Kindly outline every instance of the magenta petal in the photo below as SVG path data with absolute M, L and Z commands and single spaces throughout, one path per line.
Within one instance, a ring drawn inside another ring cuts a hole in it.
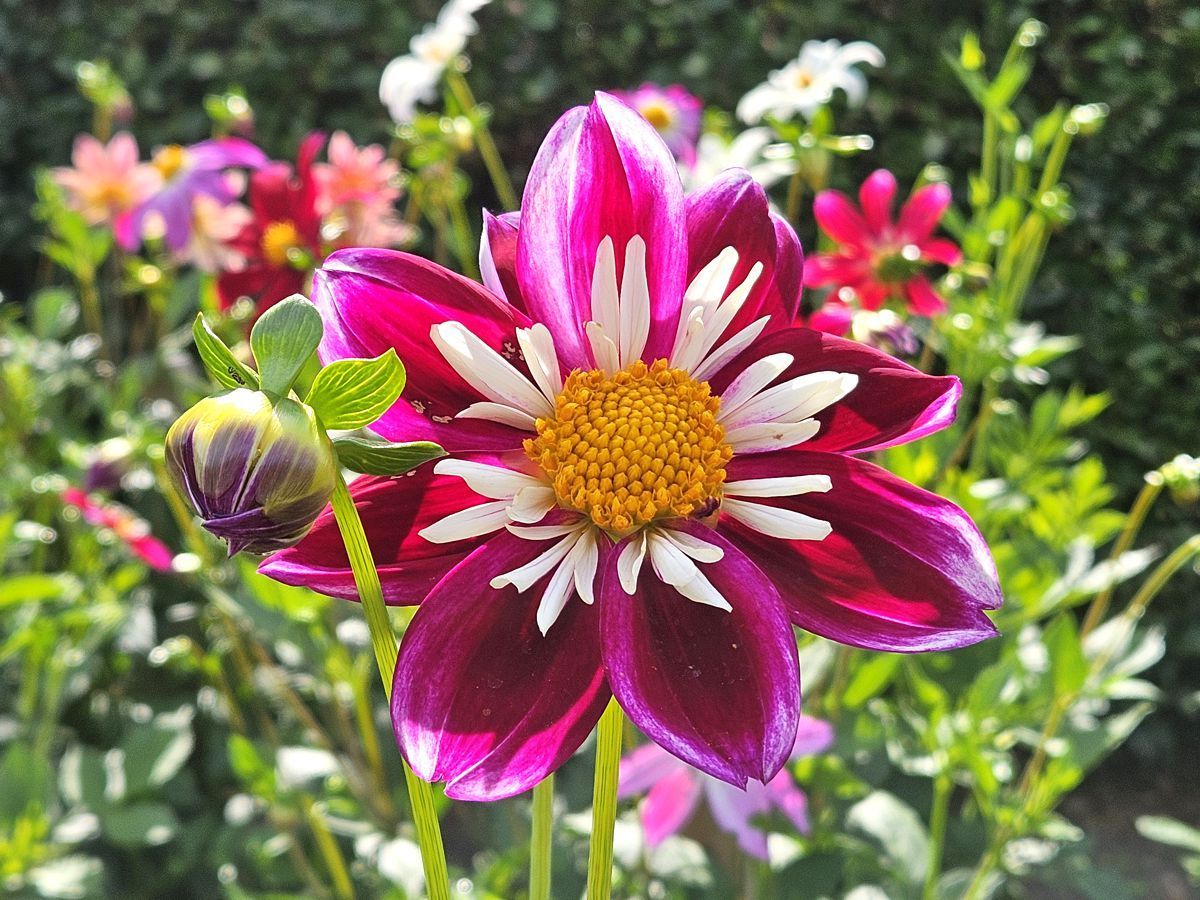
M 919 244 L 931 235 L 952 199 L 951 192 L 947 185 L 939 183 L 925 185 L 915 191 L 902 207 L 897 227 L 897 231 L 903 240 Z
M 504 213 L 497 216 L 484 209 L 479 261 L 483 283 L 490 291 L 523 311 L 525 307 L 516 274 L 516 253 L 518 229 L 520 218 L 520 212 Z
M 604 236 L 613 238 L 619 271 L 623 268 L 625 245 L 636 234 L 646 242 L 647 275 L 651 304 L 650 338 L 643 356 L 648 360 L 666 355 L 674 339 L 686 276 L 686 245 L 682 187 L 674 159 L 654 128 L 629 107 L 607 94 L 598 93 L 592 106 L 570 109 L 553 127 L 536 157 L 525 188 L 517 246 L 517 273 L 530 316 L 546 324 L 555 337 L 560 356 L 568 367 L 592 367 L 583 325 L 591 319 L 591 284 L 597 250 Z
M 930 238 L 919 245 L 922 259 L 948 266 L 954 266 L 961 262 L 963 255 L 962 250 L 951 240 L 944 238 Z
M 686 208 L 689 282 L 726 247 L 733 247 L 739 254 L 738 263 L 730 280 L 728 291 L 732 291 L 743 282 L 755 263 L 762 263 L 763 271 L 742 308 L 725 331 L 730 336 L 763 315 L 771 315 L 768 331 L 791 325 L 798 309 L 803 258 L 798 239 L 787 222 L 771 214 L 765 190 L 743 169 L 729 169 L 722 173 L 710 184 L 688 195 Z
M 622 544 L 610 554 L 601 596 L 604 658 L 613 692 L 630 718 L 646 735 L 684 761 L 731 784 L 743 786 L 748 779 L 769 780 L 786 761 L 794 744 L 800 700 L 796 643 L 775 587 L 742 552 L 716 533 L 694 521 L 679 520 L 671 526 L 722 547 L 725 555 L 719 563 L 701 565 L 703 572 L 734 608 L 729 612 L 688 600 L 658 579 L 648 561 L 643 567 L 635 596 L 626 595 L 618 580 L 615 563 Z
M 986 543 L 966 513 L 951 502 L 908 483 L 865 461 L 835 454 L 790 450 L 735 458 L 728 466 L 729 481 L 788 475 L 826 474 L 832 481 L 832 491 L 759 501 L 830 521 L 833 532 L 822 541 L 786 541 L 767 537 L 723 516 L 719 527 L 773 580 L 795 625 L 844 644 L 871 649 L 904 652 L 947 649 L 972 644 L 994 635 L 996 630 L 983 611 L 997 608 L 1002 601 L 996 570 Z
M 658 781 L 650 790 L 641 808 L 641 817 L 647 845 L 652 848 L 657 847 L 662 841 L 678 832 L 692 816 L 700 799 L 703 775 L 680 764 L 675 770 Z
M 807 798 L 804 792 L 797 787 L 788 772 L 783 771 L 763 787 L 769 799 L 770 805 L 783 814 L 801 834 L 809 834 L 811 829 L 807 814 Z
M 814 215 L 821 228 L 838 243 L 860 246 L 865 246 L 871 242 L 872 236 L 866 221 L 846 195 L 834 190 L 825 190 L 817 194 L 813 204 Z
M 314 300 L 326 327 L 319 354 L 324 364 L 342 358 L 374 357 L 393 347 L 406 367 L 407 383 L 402 398 L 371 427 L 385 438 L 397 441 L 430 440 L 442 444 L 448 451 L 518 449 L 525 435 L 514 428 L 479 419 L 453 419 L 456 414 L 472 403 L 485 399 L 450 367 L 429 337 L 433 324 L 456 320 L 520 369 L 524 364 L 517 358 L 515 328 L 529 326 L 526 316 L 479 285 L 422 258 L 407 253 L 378 249 L 350 249 L 332 253 L 314 276 Z
M 897 189 L 897 182 L 891 172 L 885 169 L 880 169 L 873 172 L 860 186 L 859 197 L 867 223 L 871 230 L 878 234 L 891 226 L 891 211 Z
M 427 781 L 446 781 L 446 796 L 466 800 L 497 800 L 528 790 L 568 760 L 596 724 L 610 697 L 601 660 L 597 610 L 572 597 L 545 637 L 537 630 L 536 613 L 541 591 L 538 585 L 522 595 L 510 586 L 496 591 L 488 585 L 493 577 L 527 563 L 547 548 L 545 542 L 529 541 L 501 531 L 470 555 L 439 583 L 419 608 L 403 638 L 396 669 L 392 701 L 393 722 L 399 747 L 416 773 Z
M 930 376 L 876 349 L 832 335 L 797 326 L 762 337 L 712 379 L 713 389 L 719 396 L 746 366 L 770 354 L 789 353 L 795 360 L 778 381 L 817 371 L 835 371 L 857 374 L 858 384 L 847 396 L 816 416 L 822 425 L 818 434 L 804 445 L 809 450 L 860 453 L 905 443 L 942 429 L 954 421 L 957 403 L 961 395 L 961 383 L 953 376 Z
M 905 284 L 905 291 L 910 310 L 919 315 L 931 317 L 946 312 L 947 304 L 934 290 L 928 279 L 923 276 L 915 276 Z
M 350 483 L 350 492 L 363 523 L 368 542 L 378 568 L 386 602 L 392 605 L 418 604 L 436 583 L 478 545 L 477 539 L 446 544 L 433 544 L 418 536 L 420 530 L 450 514 L 489 501 L 470 490 L 460 477 L 434 474 L 432 466 L 424 466 L 408 474 L 393 478 L 362 476 Z M 358 601 L 358 594 L 344 546 L 330 507 L 326 507 L 307 536 L 297 546 L 273 554 L 261 563 L 258 571 L 285 584 L 305 586 L 322 594 Z

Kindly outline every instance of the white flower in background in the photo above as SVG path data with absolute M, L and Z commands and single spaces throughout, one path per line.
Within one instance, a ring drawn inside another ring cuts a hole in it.
M 391 61 L 383 72 L 380 85 L 380 97 L 396 124 L 405 124 L 413 120 L 418 103 L 431 103 L 436 97 L 436 90 L 446 66 L 464 49 L 468 38 L 479 30 L 473 15 L 491 0 L 451 0 L 442 9 L 436 20 L 411 39 L 408 53 Z
M 749 128 L 728 142 L 724 136 L 707 132 L 698 139 L 695 161 L 690 165 L 681 165 L 681 175 L 686 189 L 690 191 L 708 185 L 722 172 L 730 168 L 745 168 L 760 185 L 766 188 L 792 175 L 797 167 L 789 146 L 771 143 L 775 140 L 773 132 L 765 127 Z
M 854 67 L 863 63 L 880 68 L 886 60 L 879 48 L 869 42 L 857 41 L 843 45 L 837 40 L 805 42 L 797 58 L 778 70 L 771 72 L 766 81 L 749 91 L 738 104 L 737 115 L 748 124 L 758 123 L 766 114 L 782 120 L 790 118 L 797 112 L 809 120 L 817 110 L 831 100 L 835 90 L 842 89 L 852 105 L 860 105 L 866 96 L 867 84 L 865 76 Z

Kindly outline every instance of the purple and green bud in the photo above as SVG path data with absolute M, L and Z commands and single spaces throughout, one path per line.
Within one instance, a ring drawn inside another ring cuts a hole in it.
M 199 401 L 173 424 L 166 437 L 166 457 L 169 471 L 210 532 L 228 542 L 230 555 L 240 551 L 264 554 L 293 546 L 305 536 L 329 501 L 338 475 L 337 459 L 331 442 L 310 407 L 289 398 L 272 400 L 262 391 L 239 388 Z

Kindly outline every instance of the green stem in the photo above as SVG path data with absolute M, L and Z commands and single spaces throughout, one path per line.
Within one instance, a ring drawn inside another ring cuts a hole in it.
M 456 254 L 459 258 L 463 273 L 469 278 L 477 282 L 482 281 L 474 249 L 477 244 L 471 230 L 463 200 L 454 190 L 452 186 L 446 185 L 447 205 L 456 245 Z
M 352 882 L 341 851 L 316 804 L 308 796 L 301 796 L 301 803 L 308 823 L 316 840 L 317 846 L 333 881 L 335 895 L 346 900 L 353 900 L 355 895 Z
M 943 772 L 934 779 L 934 792 L 931 811 L 929 854 L 926 874 L 922 892 L 922 900 L 935 900 L 937 893 L 937 885 L 942 869 L 949 807 L 953 786 L 951 778 Z
M 803 189 L 803 178 L 801 170 L 797 170 L 791 177 L 788 183 L 786 206 L 786 217 L 788 222 L 794 225 L 798 225 Z
M 533 815 L 531 841 L 531 866 L 529 900 L 547 900 L 551 897 L 552 845 L 552 830 L 554 787 L 554 775 L 550 774 L 533 789 Z
M 613 858 L 613 841 L 616 815 L 618 774 L 623 726 L 623 712 L 614 698 L 609 704 L 598 725 L 592 815 L 592 827 L 588 860 L 587 900 L 608 900 L 611 896 Z
M 385 605 L 377 572 L 359 515 L 347 488 L 344 478 L 339 474 L 332 497 L 333 512 L 346 549 L 369 630 L 377 665 L 386 695 L 390 701 L 397 651 L 397 645 Z M 429 900 L 449 900 L 449 884 L 441 834 L 430 785 L 419 778 L 403 760 L 403 766 L 421 853 Z
M 484 117 L 477 112 L 478 104 L 465 78 L 453 69 L 447 69 L 447 83 L 463 111 L 471 120 L 475 127 L 476 142 L 494 188 L 505 211 L 512 211 L 518 209 L 518 201 L 513 187 Z
M 1109 558 L 1112 563 L 1128 551 L 1141 528 L 1150 509 L 1164 486 L 1164 478 L 1156 471 L 1146 475 L 1145 484 L 1134 502 L 1123 528 L 1115 543 Z M 1086 614 L 1080 632 L 1080 640 L 1084 638 L 1098 625 L 1108 609 L 1115 587 L 1115 583 L 1110 583 L 1095 597 Z

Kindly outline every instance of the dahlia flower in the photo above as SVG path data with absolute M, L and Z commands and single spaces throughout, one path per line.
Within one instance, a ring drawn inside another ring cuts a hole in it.
M 202 271 L 210 273 L 240 271 L 246 264 L 246 257 L 230 244 L 255 220 L 249 208 L 238 202 L 223 203 L 202 194 L 194 199 L 192 207 L 192 225 L 187 243 L 181 257 Z
M 962 260 L 962 252 L 953 241 L 932 236 L 952 197 L 948 186 L 939 183 L 922 186 L 904 203 L 896 220 L 892 212 L 897 185 L 891 172 L 881 169 L 871 174 L 860 187 L 861 212 L 846 195 L 834 190 L 821 191 L 814 200 L 814 215 L 821 228 L 839 245 L 834 252 L 818 254 L 805 261 L 804 284 L 811 287 L 833 286 L 838 300 L 853 301 L 866 310 L 878 310 L 889 298 L 904 301 L 911 312 L 928 317 L 946 311 L 946 302 L 937 294 L 925 273 L 934 263 L 952 267 Z
M 860 105 L 866 97 L 867 83 L 865 77 L 854 67 L 863 63 L 877 67 L 883 66 L 886 60 L 877 46 L 865 41 L 856 41 L 843 45 L 837 40 L 805 42 L 797 58 L 778 70 L 771 72 L 765 82 L 752 89 L 741 99 L 736 110 L 738 117 L 748 124 L 755 124 L 768 115 L 784 121 L 798 113 L 810 120 L 817 110 L 831 101 L 835 90 L 843 90 L 852 105 Z
M 751 779 L 743 790 L 695 770 L 654 744 L 647 744 L 635 750 L 621 760 L 618 793 L 621 799 L 648 792 L 639 810 L 647 845 L 652 848 L 687 825 L 702 799 L 706 799 L 710 813 L 718 826 L 735 837 L 745 853 L 767 861 L 767 832 L 755 821 L 775 810 L 785 816 L 801 834 L 810 833 L 806 795 L 794 783 L 786 769 L 766 783 Z M 833 743 L 833 728 L 827 722 L 801 715 L 791 760 L 822 752 Z
M 245 262 L 235 270 L 224 272 L 217 282 L 218 297 L 223 308 L 227 308 L 244 296 L 251 299 L 260 313 L 284 298 L 305 289 L 309 273 L 321 256 L 321 218 L 317 209 L 318 188 L 313 172 L 313 162 L 325 139 L 323 134 L 315 131 L 303 140 L 299 149 L 295 171 L 288 163 L 274 162 L 251 174 L 248 198 L 253 217 L 229 245 Z
M 921 347 L 914 332 L 904 320 L 890 309 L 868 310 L 856 310 L 834 297 L 828 300 L 808 317 L 807 325 L 812 329 L 840 336 L 850 335 L 855 340 L 880 349 L 894 356 L 913 356 Z
M 417 256 L 387 250 L 345 250 L 332 254 L 314 277 L 314 298 L 325 324 L 321 359 L 372 357 L 394 347 L 409 373 L 405 396 L 372 427 L 386 438 L 437 440 L 452 456 L 400 478 L 358 477 L 351 486 L 390 604 L 420 604 L 402 642 L 394 680 L 393 717 L 399 748 L 420 777 L 444 781 L 450 798 L 495 799 L 526 791 L 572 756 L 614 696 L 644 734 L 687 763 L 734 785 L 772 779 L 793 752 L 801 703 L 795 625 L 854 646 L 906 652 L 963 646 L 995 633 L 984 611 L 1000 603 L 995 570 L 983 538 L 961 509 L 858 458 L 862 453 L 915 439 L 950 423 L 961 388 L 956 378 L 928 376 L 871 348 L 795 326 L 802 259 L 798 239 L 747 172 L 735 170 L 686 198 L 670 151 L 647 121 L 613 97 L 599 93 L 592 105 L 569 110 L 550 131 L 530 171 L 519 217 L 489 218 L 486 251 L 490 290 Z M 303 542 L 264 561 L 265 574 L 335 596 L 356 598 L 351 569 L 328 510 Z
M 79 213 L 89 225 L 109 225 L 117 242 L 125 250 L 135 250 L 140 236 L 134 226 L 133 211 L 155 192 L 161 181 L 160 173 L 150 165 L 140 163 L 136 139 L 128 132 L 119 132 L 105 145 L 90 134 L 81 134 L 75 139 L 72 155 L 72 167 L 57 167 L 53 173 L 54 180 L 66 191 L 70 207 Z
M 103 501 L 76 487 L 69 487 L 61 492 L 61 498 L 65 504 L 78 510 L 84 521 L 93 526 L 109 530 L 119 538 L 133 554 L 157 571 L 171 571 L 174 555 L 166 545 L 151 534 L 148 523 L 126 507 L 116 502 Z
M 199 142 L 190 146 L 170 145 L 160 148 L 150 162 L 162 178 L 161 187 L 134 211 L 132 226 L 135 233 L 140 239 L 148 217 L 156 216 L 161 218 L 166 246 L 174 253 L 185 249 L 191 231 L 193 200 L 199 196 L 208 196 L 223 204 L 234 200 L 237 196 L 225 171 L 231 168 L 257 169 L 268 163 L 265 154 L 255 145 L 241 138 L 226 137 Z
M 374 144 L 359 148 L 345 132 L 337 131 L 330 138 L 328 149 L 328 162 L 314 164 L 312 173 L 318 188 L 316 205 L 317 211 L 324 219 L 323 231 L 337 246 L 393 246 L 411 237 L 411 228 L 396 219 L 394 205 L 401 193 L 398 185 L 399 165 L 395 160 L 388 159 L 382 146 Z
M 692 165 L 696 156 L 696 145 L 700 134 L 703 105 L 699 99 L 679 84 L 663 86 L 650 82 L 646 82 L 633 91 L 614 91 L 613 95 L 622 100 L 632 107 L 656 129 L 677 160 L 685 165 Z

